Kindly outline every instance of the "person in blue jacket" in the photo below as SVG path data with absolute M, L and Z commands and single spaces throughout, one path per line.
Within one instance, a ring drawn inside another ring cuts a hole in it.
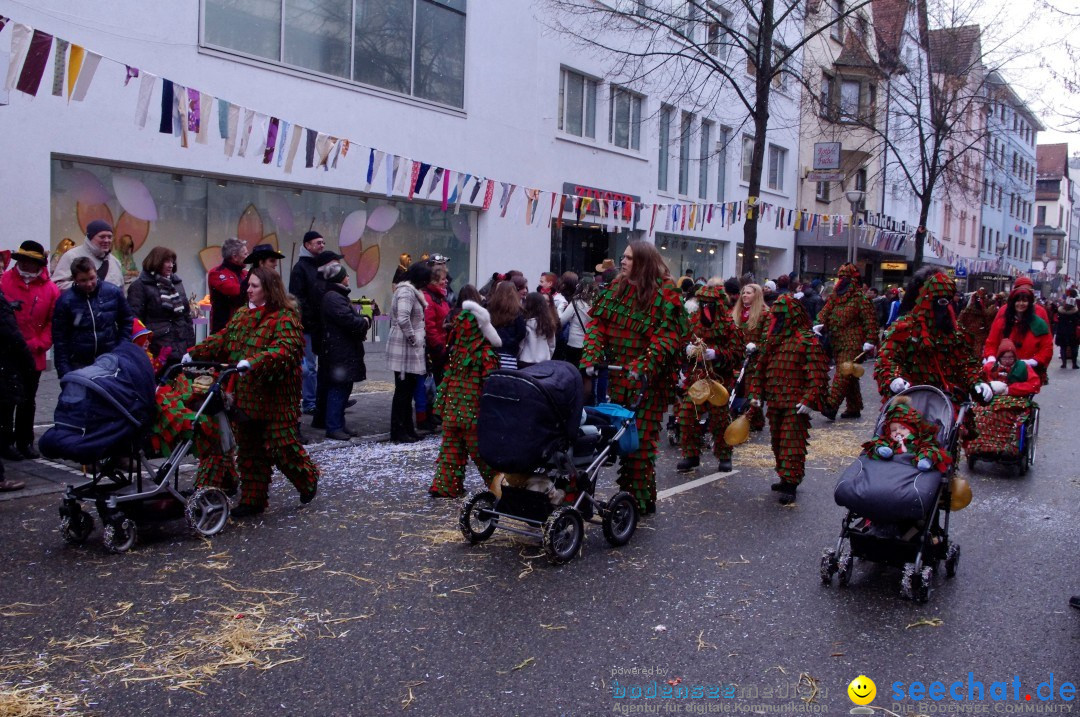
M 110 283 L 99 281 L 95 267 L 89 258 L 80 257 L 71 264 L 73 285 L 61 294 L 54 310 L 53 324 L 54 362 L 59 378 L 71 371 L 91 365 L 97 357 L 113 350 L 120 342 L 131 341 L 134 315 L 125 297 L 122 289 Z

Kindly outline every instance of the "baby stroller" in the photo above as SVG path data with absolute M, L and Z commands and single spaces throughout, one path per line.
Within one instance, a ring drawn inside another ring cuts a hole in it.
M 993 462 L 1014 466 L 1019 476 L 1024 476 L 1035 463 L 1039 426 L 1040 409 L 1037 403 L 1029 397 L 997 396 L 986 406 L 974 408 L 975 425 L 978 434 L 973 440 L 963 442 L 969 470 L 974 471 L 977 460 Z
M 61 379 L 61 393 L 54 416 L 54 425 L 40 438 L 40 450 L 46 457 L 75 461 L 90 467 L 90 481 L 67 488 L 60 506 L 60 530 L 66 542 L 81 545 L 95 529 L 92 516 L 82 508 L 83 501 L 92 502 L 103 525 L 103 543 L 110 552 L 122 553 L 130 549 L 136 541 L 138 523 L 183 517 L 198 534 L 211 537 L 223 528 L 229 516 L 228 496 L 219 488 L 179 489 L 179 465 L 189 455 L 193 441 L 189 433 L 158 467 L 147 461 L 146 450 L 156 411 L 154 373 L 145 351 L 132 343 L 122 343 L 112 352 L 99 357 L 92 366 L 70 372 Z M 173 377 L 179 371 L 215 371 L 218 375 L 195 412 L 192 424 L 224 410 L 222 384 L 239 369 L 227 366 L 197 363 L 173 367 L 166 376 Z
M 938 425 L 937 441 L 953 459 L 945 474 L 934 470 L 918 471 L 911 454 L 898 454 L 891 460 L 875 460 L 863 454 L 843 473 L 836 486 L 834 497 L 838 505 L 848 508 L 836 547 L 825 550 L 820 563 L 820 576 L 823 584 L 828 585 L 836 574 L 839 585 L 846 586 L 851 578 L 854 557 L 902 568 L 901 595 L 921 603 L 929 599 L 934 574 L 939 568 L 939 561 L 944 561 L 946 577 L 954 577 L 959 564 L 960 546 L 950 541 L 949 530 L 951 499 L 950 481 L 957 471 L 960 427 L 971 404 L 964 402 L 955 418 L 952 402 L 940 389 L 930 386 L 913 386 L 892 398 L 883 408 L 875 426 L 875 438 L 887 431 L 886 416 L 888 409 L 904 395 L 923 418 Z
M 634 501 L 628 492 L 618 491 L 608 502 L 594 498 L 599 472 L 615 451 L 626 454 L 638 449 L 634 410 L 611 404 L 602 404 L 582 410 L 583 383 L 577 367 L 560 361 L 546 361 L 521 370 L 498 370 L 484 381 L 478 418 L 479 452 L 484 461 L 507 476 L 497 476 L 491 490 L 478 491 L 466 500 L 459 515 L 460 530 L 472 544 L 486 540 L 498 529 L 541 539 L 550 562 L 564 564 L 575 557 L 583 544 L 585 522 L 601 523 L 606 540 L 613 546 L 626 545 L 635 531 L 638 517 Z

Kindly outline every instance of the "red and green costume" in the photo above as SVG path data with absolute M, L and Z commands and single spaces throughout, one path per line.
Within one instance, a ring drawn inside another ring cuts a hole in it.
M 486 484 L 490 485 L 495 473 L 480 457 L 478 448 L 477 418 L 483 379 L 500 366 L 495 348 L 501 346 L 501 340 L 491 325 L 489 313 L 473 301 L 465 301 L 460 312 L 453 320 L 447 343 L 449 349 L 443 376 L 433 410 L 442 418 L 442 441 L 433 482 L 429 490 L 431 494 L 444 497 L 456 497 L 464 494 L 464 479 L 467 460 L 472 458 Z
M 853 264 L 848 263 L 839 268 L 837 289 L 832 292 L 818 316 L 818 322 L 824 325 L 831 340 L 836 365 L 854 360 L 863 350 L 864 344 L 878 344 L 878 323 L 873 304 L 863 291 L 859 271 Z M 863 406 L 858 376 L 844 375 L 837 369 L 833 375 L 825 407 L 830 414 L 834 413 L 845 400 L 849 414 L 859 414 Z
M 885 401 L 892 396 L 891 384 L 895 378 L 903 378 L 911 385 L 931 385 L 940 389 L 957 401 L 965 400 L 969 391 L 979 380 L 979 360 L 971 353 L 969 340 L 955 326 L 954 311 L 950 302 L 955 293 L 955 283 L 949 276 L 939 272 L 930 277 L 919 291 L 918 301 L 910 313 L 900 318 L 886 334 L 882 344 L 874 375 L 880 393 Z
M 749 396 L 766 403 L 776 470 L 782 483 L 797 487 L 804 477 L 810 422 L 809 416 L 797 413 L 797 404 L 820 410 L 825 398 L 828 379 L 828 359 L 811 329 L 809 318 L 801 302 L 788 293 L 778 297 L 770 310 L 770 325 L 764 347 L 751 375 Z
M 972 352 L 981 359 L 984 344 L 988 337 L 998 310 L 991 296 L 981 287 L 971 297 L 968 303 L 960 313 L 956 321 L 970 342 Z
M 270 312 L 264 307 L 238 309 L 222 330 L 212 335 L 189 352 L 196 361 L 216 361 L 234 364 L 245 359 L 251 363 L 250 369 L 238 379 L 236 391 L 236 408 L 248 418 L 235 423 L 241 488 L 240 504 L 260 508 L 266 507 L 273 466 L 279 468 L 303 496 L 315 492 L 320 473 L 300 443 L 298 431 L 301 390 L 301 362 L 304 351 L 304 341 L 299 316 L 291 308 Z
M 721 286 L 703 286 L 696 291 L 697 309 L 689 313 L 690 341 L 698 340 L 703 343 L 703 348 L 715 351 L 715 360 L 707 362 L 703 356 L 692 360 L 684 376 L 687 388 L 699 379 L 714 378 L 730 390 L 733 385 L 743 352 L 744 340 L 741 332 L 732 319 L 727 308 L 727 296 Z M 701 450 L 702 435 L 700 413 L 708 412 L 707 430 L 713 435 L 714 456 L 720 460 L 731 460 L 732 448 L 724 440 L 723 435 L 731 420 L 729 406 L 696 405 L 687 394 L 679 401 L 678 413 L 681 455 L 685 458 L 699 458 Z
M 874 460 L 887 460 L 895 455 L 904 454 L 913 454 L 916 462 L 926 458 L 929 462 L 933 470 L 944 473 L 951 465 L 952 459 L 937 443 L 937 426 L 923 417 L 915 408 L 901 398 L 888 409 L 882 427 L 883 435 L 863 444 L 864 453 Z M 890 426 L 895 423 L 902 424 L 909 431 L 901 446 L 890 435 Z M 879 453 L 880 448 L 887 448 L 892 452 L 887 459 Z
M 983 377 L 986 382 L 1001 381 L 1007 385 L 1007 393 L 994 397 L 988 405 L 974 407 L 973 411 L 976 435 L 968 437 L 963 443 L 964 452 L 969 456 L 983 454 L 1015 456 L 1019 453 L 1019 431 L 1033 407 L 1032 397 L 1041 390 L 1041 381 L 1036 371 L 1021 360 L 1016 360 L 1010 370 L 1000 364 L 1000 357 L 1008 351 L 1016 355 L 1015 345 L 1007 339 L 999 343 L 996 354 L 999 360 L 983 366 Z
M 637 289 L 621 276 L 597 300 L 591 308 L 580 365 L 584 369 L 609 364 L 624 366 L 625 371 L 612 371 L 609 381 L 609 394 L 615 403 L 626 405 L 633 403 L 641 385 L 639 378 L 647 380 L 647 388 L 636 415 L 640 449 L 621 460 L 618 483 L 622 489 L 631 492 L 642 512 L 654 512 L 656 499 L 655 460 L 661 420 L 665 409 L 669 405 L 676 380 L 680 340 L 687 335 L 688 323 L 679 292 L 669 277 L 658 279 L 645 305 L 639 309 Z

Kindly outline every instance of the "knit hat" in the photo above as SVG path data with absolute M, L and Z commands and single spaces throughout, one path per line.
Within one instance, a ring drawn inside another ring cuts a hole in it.
M 16 260 L 22 259 L 36 262 L 43 266 L 49 262 L 43 246 L 39 243 L 31 240 L 27 240 L 22 243 L 17 251 L 12 253 L 12 258 Z
M 1005 353 L 1011 352 L 1016 358 L 1017 354 L 1017 350 L 1014 342 L 1007 338 L 998 343 L 997 354 L 998 360 Z
M 342 282 L 347 275 L 347 271 L 345 267 L 339 264 L 327 264 L 319 268 L 319 272 L 325 281 L 331 284 L 338 284 Z
M 767 292 L 774 292 L 776 289 L 776 284 L 771 280 L 767 280 L 763 286 L 763 290 Z
M 90 222 L 87 226 L 86 233 L 87 239 L 91 239 L 101 232 L 113 232 L 112 226 L 108 223 L 99 219 Z
M 1028 276 L 1020 276 L 1015 281 L 1009 296 L 1010 299 L 1021 293 L 1026 293 L 1033 297 L 1034 295 L 1034 288 L 1033 281 Z
M 318 238 L 323 238 L 320 232 L 314 231 L 308 231 L 304 236 L 302 241 L 306 244 L 308 242 Z
M 340 261 L 343 257 L 341 255 L 329 250 L 327 250 L 322 252 L 315 257 L 315 264 L 317 268 L 321 268 L 335 261 Z

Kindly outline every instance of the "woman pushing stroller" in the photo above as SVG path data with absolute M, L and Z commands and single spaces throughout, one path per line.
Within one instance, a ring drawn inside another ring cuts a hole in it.
M 1011 340 L 1003 339 L 997 347 L 995 360 L 983 365 L 983 378 L 993 389 L 994 397 L 988 405 L 975 407 L 974 411 L 975 435 L 967 437 L 962 444 L 968 459 L 982 455 L 1014 457 L 1019 454 L 1018 427 L 1026 420 L 1031 409 L 1031 397 L 1039 392 L 1042 384 L 1036 370 L 1025 362 L 1018 359 L 1016 347 Z

